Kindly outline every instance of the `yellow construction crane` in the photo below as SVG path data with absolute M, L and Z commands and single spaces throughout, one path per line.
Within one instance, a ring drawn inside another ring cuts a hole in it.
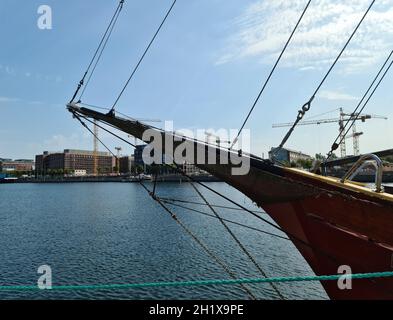
M 94 127 L 93 132 L 94 130 L 94 135 L 93 140 L 94 138 L 93 145 L 93 172 L 94 176 L 97 176 L 98 174 L 98 167 L 99 163 L 98 158 L 98 131 L 97 122 L 98 121 L 94 120 Z
M 122 148 L 120 147 L 115 147 L 116 151 L 117 151 L 116 158 L 116 166 L 117 174 L 120 174 L 120 153 L 122 150 Z
M 339 123 L 339 130 L 341 135 L 340 139 L 342 142 L 340 146 L 341 157 L 346 157 L 346 139 L 353 138 L 354 155 L 360 155 L 359 142 L 359 138 L 364 132 L 357 132 L 356 129 L 355 122 L 352 128 L 353 132 L 350 136 L 344 136 L 344 131 L 343 129 L 347 121 L 352 121 L 354 120 L 364 122 L 370 119 L 380 119 L 387 120 L 388 118 L 384 116 L 373 115 L 354 113 L 345 113 L 341 107 L 339 110 L 340 111 L 339 118 L 333 118 L 314 120 L 306 120 L 302 121 L 297 125 L 317 125 L 329 123 Z M 272 128 L 292 127 L 293 123 L 281 123 L 279 124 L 273 124 Z

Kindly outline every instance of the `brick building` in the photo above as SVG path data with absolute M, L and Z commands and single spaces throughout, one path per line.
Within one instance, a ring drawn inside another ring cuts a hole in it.
M 22 172 L 32 171 L 35 169 L 35 165 L 34 160 L 19 159 L 19 160 L 4 159 L 0 159 L 0 171 L 7 172 L 15 172 L 13 171 Z
M 285 161 L 289 163 L 292 162 L 296 162 L 300 160 L 310 160 L 313 158 L 312 157 L 308 155 L 298 151 L 290 150 L 292 149 L 280 148 L 282 149 L 276 148 L 272 148 L 270 152 L 269 153 L 269 159 L 273 160 L 273 158 L 279 161 Z
M 62 152 L 51 153 L 46 151 L 41 155 L 36 155 L 36 171 L 37 175 L 43 175 L 48 173 L 53 170 L 62 170 L 65 172 L 73 173 L 77 170 L 85 170 L 88 175 L 94 174 L 94 155 L 93 151 L 75 150 L 67 149 Z M 109 174 L 113 172 L 114 161 L 113 156 L 106 152 L 98 152 L 97 155 L 98 160 L 97 162 L 98 174 Z

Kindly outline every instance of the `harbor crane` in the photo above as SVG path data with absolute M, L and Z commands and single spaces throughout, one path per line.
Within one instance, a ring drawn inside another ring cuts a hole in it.
M 98 131 L 97 120 L 94 120 L 94 125 L 93 132 L 94 130 L 93 145 L 93 174 L 94 176 L 98 176 Z
M 346 157 L 346 139 L 352 138 L 353 142 L 354 154 L 355 156 L 360 154 L 359 137 L 365 133 L 361 132 L 356 132 L 356 121 L 366 122 L 366 120 L 375 119 L 380 119 L 387 120 L 388 118 L 384 116 L 364 114 L 354 113 L 345 113 L 342 107 L 338 110 L 340 111 L 339 118 L 331 118 L 315 120 L 306 120 L 302 121 L 297 125 L 316 125 L 332 123 L 338 123 L 339 125 L 340 138 L 341 142 L 340 146 L 341 158 Z M 352 121 L 356 120 L 352 128 L 353 131 L 351 135 L 344 136 L 344 127 L 347 121 Z M 294 123 L 280 123 L 278 124 L 273 124 L 273 128 L 291 127 Z
M 120 147 L 115 147 L 116 151 L 117 151 L 116 158 L 116 169 L 118 175 L 120 172 L 120 153 L 122 150 L 122 148 Z
M 353 133 L 345 137 L 345 139 L 353 139 L 353 144 L 354 156 L 356 156 L 360 155 L 360 150 L 359 137 L 365 133 L 363 132 L 356 132 L 356 128 L 354 123 L 353 128 Z M 343 148 L 343 146 L 346 150 L 346 144 L 344 143 L 342 143 L 340 147 Z M 346 151 L 345 149 L 345 153 L 346 155 Z

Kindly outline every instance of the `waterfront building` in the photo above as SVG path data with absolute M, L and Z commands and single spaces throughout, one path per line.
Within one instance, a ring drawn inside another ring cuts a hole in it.
M 300 160 L 312 160 L 312 157 L 299 151 L 295 151 L 290 149 L 284 148 L 278 149 L 280 148 L 272 148 L 269 152 L 269 159 L 272 160 L 274 154 L 274 158 L 279 161 L 291 163 L 292 162 L 296 162 Z
M 35 164 L 34 160 L 20 159 L 16 160 L 6 159 L 0 159 L 0 171 L 7 172 L 16 172 L 29 171 L 33 171 L 35 168 Z
M 85 170 L 74 170 L 73 175 L 76 176 L 85 176 L 87 175 L 87 171 Z
M 146 168 L 142 155 L 144 150 L 147 145 L 138 145 L 135 149 L 134 158 L 135 166 L 138 166 L 143 167 L 145 172 L 148 171 Z M 203 170 L 200 169 L 194 165 L 186 162 L 182 166 L 182 171 L 189 175 L 207 174 L 207 172 Z M 160 166 L 159 170 L 159 174 L 173 174 L 178 173 L 176 170 L 167 166 Z M 171 159 L 164 154 L 162 157 L 162 163 L 170 163 Z
M 134 160 L 135 166 L 145 166 L 145 164 L 143 159 L 143 155 L 144 149 L 149 145 L 145 144 L 143 145 L 137 145 L 134 152 Z M 163 154 L 162 156 L 162 160 L 161 164 L 168 163 L 170 163 L 170 158 Z
M 144 160 L 143 159 L 143 154 L 144 150 L 148 145 L 144 144 L 146 145 L 137 145 L 134 152 L 134 167 L 138 172 L 138 168 L 142 168 L 143 172 L 146 173 L 152 173 L 157 172 L 157 171 L 152 170 L 151 166 L 145 164 Z M 167 163 L 168 165 L 172 162 L 170 157 L 169 157 L 164 154 L 162 156 L 162 161 L 160 167 L 159 165 L 158 174 L 171 174 L 177 171 L 165 165 L 161 165 Z
M 36 175 L 44 175 L 50 173 L 50 172 L 61 171 L 65 174 L 73 174 L 76 172 L 82 173 L 84 170 L 86 175 L 94 174 L 94 151 L 77 150 L 67 149 L 62 152 L 55 152 L 53 153 L 46 151 L 41 155 L 36 155 Z M 113 156 L 106 152 L 97 152 L 97 166 L 99 174 L 111 174 L 113 171 L 113 165 L 114 161 Z
M 143 155 L 143 151 L 147 145 L 138 145 L 135 147 L 134 156 L 134 160 L 135 166 L 144 166 L 144 163 L 142 155 Z
M 119 158 L 119 172 L 122 174 L 131 174 L 135 164 L 134 157 L 135 156 L 124 156 Z
M 194 165 L 186 162 L 187 163 L 184 163 L 182 167 L 182 171 L 188 175 L 194 175 L 205 174 L 209 174 L 205 171 L 200 169 Z

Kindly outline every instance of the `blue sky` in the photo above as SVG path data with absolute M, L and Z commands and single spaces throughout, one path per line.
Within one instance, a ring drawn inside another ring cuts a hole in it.
M 176 128 L 223 128 L 232 129 L 239 128 L 278 54 L 306 3 L 299 0 L 178 0 L 175 8 L 120 102 L 118 110 L 134 117 L 173 120 Z M 31 158 L 45 150 L 54 151 L 70 148 L 92 149 L 92 139 L 64 108 L 82 75 L 117 4 L 118 0 L 39 0 L 0 0 L 1 25 L 0 36 L 2 43 L 0 54 L 0 157 Z M 251 131 L 252 152 L 259 154 L 278 144 L 285 133 L 285 129 L 272 129 L 272 124 L 293 121 L 300 106 L 308 99 L 370 2 L 365 0 L 352 0 L 338 1 L 314 0 L 302 24 L 247 126 Z M 308 117 L 342 107 L 349 111 L 354 108 L 380 66 L 393 47 L 393 0 L 377 0 L 376 4 L 348 50 L 317 97 Z M 111 40 L 94 77 L 84 96 L 84 102 L 106 107 L 111 105 L 171 3 L 166 0 L 127 1 Z M 374 120 L 358 125 L 358 130 L 365 133 L 360 140 L 361 151 L 366 152 L 393 147 L 392 73 L 390 73 L 367 108 L 366 113 L 385 115 L 389 120 Z M 319 152 L 326 153 L 338 130 L 338 124 L 298 128 L 286 146 L 312 154 Z M 53 30 L 41 30 L 37 27 L 38 7 L 44 4 L 51 6 L 53 13 Z M 132 153 L 130 148 L 102 133 L 103 139 L 110 147 L 123 146 L 125 153 Z M 338 117 L 337 112 L 322 117 Z M 352 142 L 346 147 L 352 152 Z

